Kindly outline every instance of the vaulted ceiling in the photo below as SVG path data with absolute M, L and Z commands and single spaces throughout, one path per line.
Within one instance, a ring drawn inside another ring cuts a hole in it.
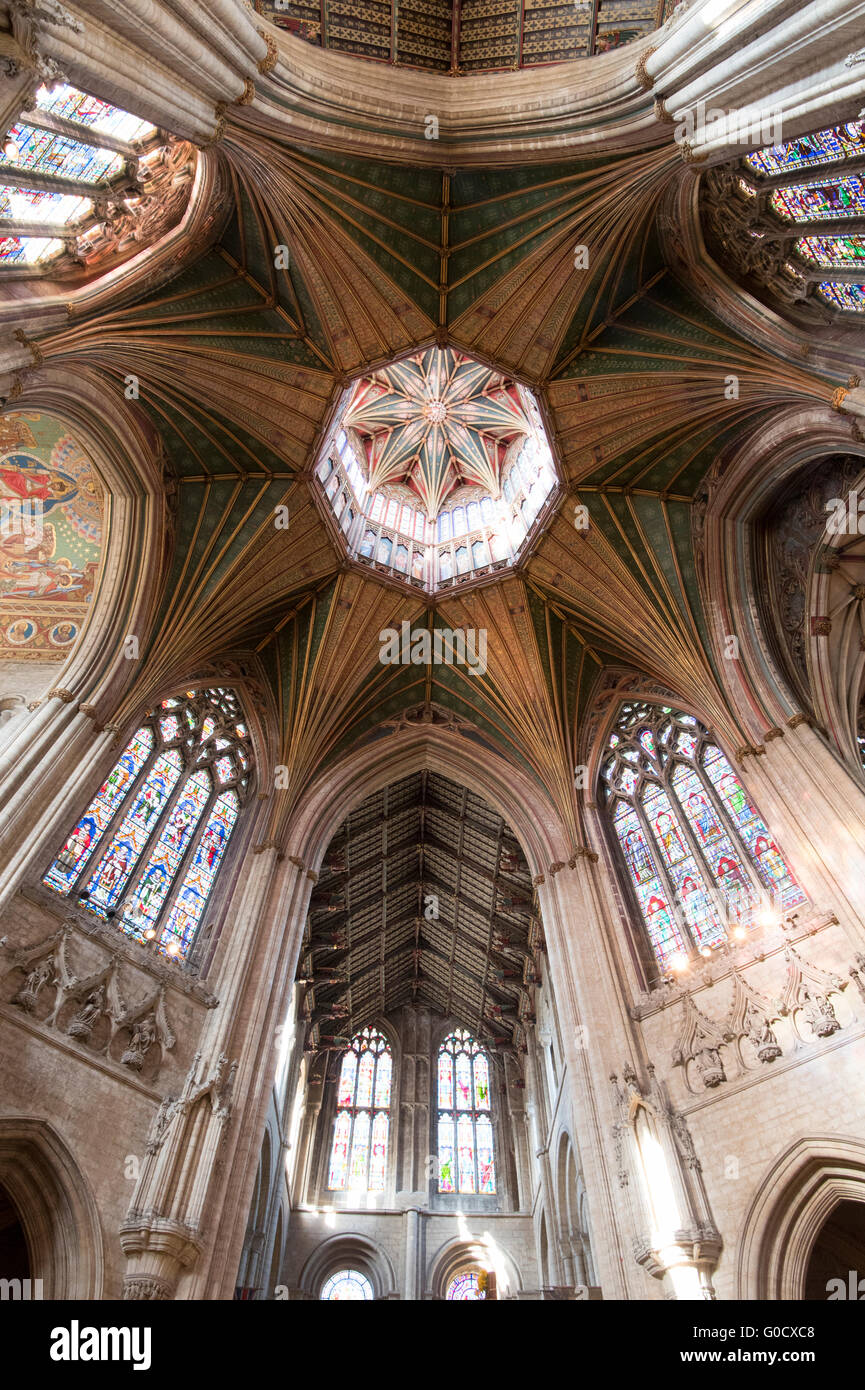
M 282 133 L 261 134 L 238 107 L 217 150 L 233 208 L 217 239 L 168 283 L 112 308 L 79 316 L 37 340 L 43 365 L 98 377 L 120 396 L 130 373 L 139 381 L 139 403 L 163 441 L 166 502 L 171 516 L 170 562 L 137 679 L 109 717 L 121 721 L 204 661 L 252 660 L 265 675 L 280 729 L 275 759 L 288 769 L 287 782 L 271 797 L 272 834 L 282 835 L 309 780 L 400 712 L 438 709 L 461 721 L 467 737 L 502 754 L 529 775 L 580 844 L 579 808 L 573 780 L 582 718 L 601 670 L 623 664 L 687 695 L 732 740 L 740 730 L 724 700 L 697 581 L 693 504 L 707 474 L 730 450 L 794 406 L 828 407 L 838 380 L 741 337 L 707 307 L 666 259 L 658 211 L 684 175 L 675 146 L 551 163 L 438 170 L 296 146 Z M 348 563 L 313 500 L 310 472 L 322 432 L 351 379 L 432 342 L 453 347 L 529 384 L 546 411 L 565 492 L 545 533 L 516 573 L 423 599 Z M 488 630 L 490 655 L 485 674 L 457 666 L 380 665 L 379 632 L 404 622 Z M 288 507 L 288 531 L 272 524 L 277 506 Z M 589 527 L 574 526 L 576 508 L 587 509 Z M 731 374 L 739 384 L 734 399 L 723 387 Z
M 407 1004 L 419 1003 L 470 1028 L 476 1036 L 506 1047 L 520 1046 L 530 1017 L 540 935 L 529 871 L 512 831 L 480 797 L 435 773 L 423 770 L 372 795 L 350 814 L 331 842 L 313 897 L 297 975 L 306 985 L 303 1014 L 308 1024 L 307 1042 L 310 1046 L 341 1048 L 354 1031 Z
M 673 9 L 669 0 L 559 0 L 368 0 L 361 6 L 350 0 L 256 0 L 256 9 L 281 28 L 315 45 L 377 61 L 454 74 L 524 68 L 607 52 L 650 33 Z

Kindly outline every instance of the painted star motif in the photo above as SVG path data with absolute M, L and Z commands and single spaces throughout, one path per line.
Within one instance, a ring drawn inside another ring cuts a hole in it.
M 494 499 L 500 496 L 504 460 L 511 442 L 532 432 L 516 383 L 494 370 L 450 348 L 434 347 L 361 378 L 357 383 L 342 421 L 345 428 L 352 431 L 371 491 L 396 482 L 410 485 L 418 495 L 430 520 L 435 519 L 448 495 L 461 484 L 481 485 Z

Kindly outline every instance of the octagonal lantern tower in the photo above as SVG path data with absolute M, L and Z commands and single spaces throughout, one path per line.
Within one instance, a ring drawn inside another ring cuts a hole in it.
M 348 557 L 410 587 L 431 594 L 498 575 L 524 558 L 554 505 L 560 487 L 539 404 L 525 385 L 452 347 L 432 346 L 360 376 L 345 389 L 315 465 L 314 485 L 319 503 L 331 518 Z

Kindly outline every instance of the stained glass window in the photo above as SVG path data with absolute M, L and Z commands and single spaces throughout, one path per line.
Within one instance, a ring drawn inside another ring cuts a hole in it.
M 485 1295 L 480 1286 L 479 1274 L 475 1271 L 470 1271 L 456 1275 L 451 1281 L 446 1292 L 446 1301 L 485 1300 Z
M 109 178 L 123 169 L 125 161 L 122 155 L 113 150 L 89 145 L 82 141 L 21 122 L 11 128 L 7 140 L 7 149 L 0 153 L 0 164 L 93 184 Z
M 776 910 L 785 912 L 806 899 L 724 754 L 698 720 L 665 707 L 634 701 L 623 704 L 600 769 L 604 796 L 620 853 L 655 956 L 662 967 L 695 951 L 711 951 L 733 934 L 752 928 L 768 899 Z
M 374 1292 L 370 1280 L 358 1270 L 343 1270 L 329 1277 L 322 1288 L 321 1301 L 374 1301 Z
M 839 309 L 849 312 L 865 313 L 865 285 L 854 282 L 850 283 L 842 282 L 820 282 L 818 288 L 821 295 L 829 302 Z
M 35 264 L 49 259 L 63 250 L 63 242 L 57 238 L 49 238 L 12 235 L 14 236 L 0 236 L 0 266 L 19 266 Z
M 11 220 L 15 219 L 58 227 L 77 220 L 90 211 L 93 205 L 89 197 L 8 186 L 0 188 L 0 219 Z
M 132 143 L 153 132 L 154 128 L 150 123 L 68 85 L 61 84 L 51 89 L 42 86 L 37 93 L 36 105 L 39 109 L 80 125 L 89 127 L 103 135 L 116 138 L 126 143 Z
M 185 956 L 198 928 L 249 785 L 252 764 L 249 738 L 236 697 L 228 690 L 187 691 L 182 699 L 169 699 L 150 714 L 132 738 L 44 876 L 44 883 L 59 893 L 76 896 L 82 907 L 104 919 L 113 919 L 126 934 L 139 941 L 153 941 L 160 952 L 172 957 Z
M 439 1193 L 494 1194 L 496 1190 L 493 1133 L 491 1117 L 490 1072 L 488 1057 L 467 1031 L 459 1029 L 449 1035 L 441 1045 L 438 1055 L 438 1111 L 437 1128 L 439 1172 L 438 1187 Z
M 748 154 L 744 162 L 759 175 L 773 176 L 847 158 L 865 156 L 865 122 L 856 121 L 799 137 L 793 140 Z
M 130 144 L 147 156 L 145 141 L 155 134 L 155 128 L 148 122 L 66 84 L 39 88 L 32 112 L 22 117 L 9 131 L 0 154 L 0 232 L 4 221 L 13 224 L 7 236 L 0 236 L 0 267 L 12 269 L 40 266 L 62 257 L 64 250 L 86 252 L 91 235 L 103 216 L 89 194 L 112 180 L 118 191 L 131 187 L 132 170 L 126 168 Z M 47 175 L 80 184 L 82 192 L 30 187 Z M 49 230 L 65 228 L 65 237 L 32 235 L 33 223 Z
M 392 1052 L 385 1036 L 369 1026 L 355 1035 L 343 1056 L 337 1088 L 337 1112 L 331 1149 L 328 1183 L 329 1190 L 357 1192 L 383 1192 L 386 1184 L 392 1073 Z
M 779 188 L 770 195 L 770 205 L 784 220 L 801 221 L 814 221 L 865 216 L 865 184 L 860 176 L 851 174 L 843 177 L 837 176 L 821 180 Z
M 796 243 L 795 249 L 802 259 L 823 267 L 836 268 L 862 267 L 865 272 L 865 236 L 858 233 L 849 235 L 821 236 L 811 236 L 800 238 Z

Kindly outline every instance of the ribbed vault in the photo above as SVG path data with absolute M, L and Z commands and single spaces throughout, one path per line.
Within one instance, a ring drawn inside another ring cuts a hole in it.
M 424 769 L 373 794 L 349 815 L 332 840 L 313 897 L 297 976 L 306 983 L 305 1010 L 309 1022 L 309 1046 L 341 1048 L 355 1030 L 407 1004 L 420 1003 L 448 1018 L 455 1017 L 479 1036 L 503 1047 L 520 1046 L 532 1007 L 533 955 L 541 941 L 528 865 L 511 830 L 481 797 L 434 772 Z

